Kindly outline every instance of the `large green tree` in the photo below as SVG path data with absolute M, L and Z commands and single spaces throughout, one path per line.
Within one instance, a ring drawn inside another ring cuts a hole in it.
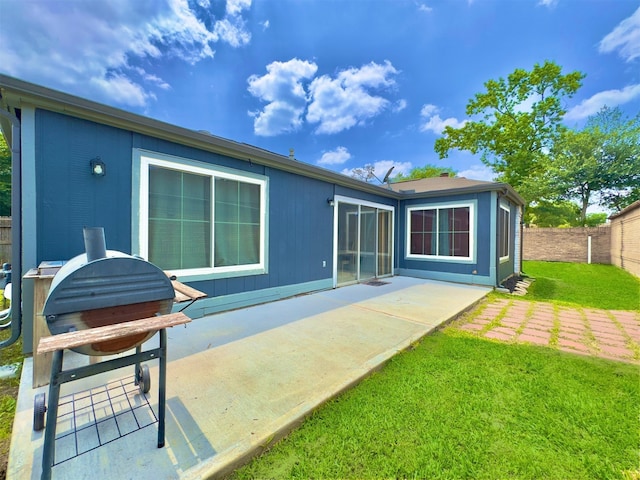
M 3 135 L 0 132 L 0 216 L 11 216 L 11 153 Z
M 563 200 L 553 202 L 544 200 L 540 200 L 535 202 L 525 210 L 525 223 L 531 226 L 542 227 L 570 227 L 577 226 L 580 213 L 579 207 L 574 203 L 569 201 Z
M 438 177 L 446 174 L 450 177 L 455 177 L 457 172 L 451 168 L 447 167 L 441 167 L 430 164 L 425 165 L 425 166 L 413 168 L 407 175 L 400 173 L 393 178 L 392 182 L 421 179 L 424 178 Z
M 579 131 L 565 130 L 555 145 L 550 156 L 548 174 L 560 199 L 577 200 L 581 208 L 580 223 L 585 226 L 587 218 L 587 208 L 594 203 L 606 208 L 618 210 L 633 202 L 640 190 L 640 114 L 632 119 L 625 117 L 618 107 L 613 109 L 604 107 L 599 113 L 589 118 L 584 128 Z
M 482 161 L 496 172 L 499 180 L 509 183 L 529 202 L 544 196 L 543 187 L 548 184 L 537 180 L 544 176 L 546 156 L 565 128 L 561 122 L 564 114 L 563 101 L 573 96 L 580 87 L 584 74 L 577 71 L 563 75 L 560 65 L 547 60 L 541 65 L 536 63 L 531 71 L 517 69 L 505 78 L 486 81 L 485 91 L 475 95 L 466 105 L 466 114 L 472 119 L 459 128 L 445 127 L 442 137 L 435 141 L 435 151 L 444 159 L 452 149 L 466 150 L 475 154 L 480 152 Z

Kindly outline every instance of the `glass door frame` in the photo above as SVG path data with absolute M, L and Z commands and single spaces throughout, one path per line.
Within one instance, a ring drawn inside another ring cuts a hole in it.
M 386 205 L 350 197 L 336 195 L 334 198 L 334 226 L 333 249 L 333 287 L 357 283 L 361 281 L 360 261 L 361 207 L 369 207 L 377 209 L 375 215 L 376 222 L 375 243 L 375 266 L 376 268 L 375 277 L 367 277 L 367 279 L 388 277 L 393 276 L 394 272 L 395 244 L 395 206 Z M 348 282 L 338 283 L 339 240 L 339 233 L 338 229 L 339 221 L 339 208 L 340 204 L 348 204 L 353 206 L 357 206 L 357 219 L 358 223 L 357 238 L 358 252 L 356 256 L 356 279 Z M 389 229 L 391 233 L 390 249 L 391 263 L 391 268 L 389 273 L 380 275 L 378 271 L 379 267 L 378 257 L 379 253 L 379 226 L 378 222 L 380 209 L 390 213 L 390 222 Z

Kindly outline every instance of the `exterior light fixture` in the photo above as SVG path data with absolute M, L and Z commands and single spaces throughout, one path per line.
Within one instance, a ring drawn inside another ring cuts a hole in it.
M 104 162 L 99 158 L 101 157 L 96 157 L 90 161 L 91 171 L 92 175 L 99 176 L 104 176 L 106 173 L 106 166 Z
M 328 200 L 327 201 L 328 205 L 333 207 L 335 204 L 334 199 L 330 197 L 326 199 Z

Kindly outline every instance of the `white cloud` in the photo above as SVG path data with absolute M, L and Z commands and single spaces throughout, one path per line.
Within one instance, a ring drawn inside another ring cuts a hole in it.
M 395 167 L 394 168 L 390 176 L 391 179 L 400 173 L 407 175 L 413 167 L 412 162 L 398 162 L 390 160 L 381 160 L 372 164 L 374 174 L 381 182 L 391 167 Z M 367 167 L 358 167 L 350 169 L 343 169 L 341 173 L 345 175 L 352 176 L 354 171 L 359 168 L 362 169 Z M 374 178 L 372 183 L 376 183 Z
M 433 8 L 428 6 L 425 4 L 418 4 L 418 10 L 422 12 L 428 13 L 432 13 L 433 12 Z
M 640 7 L 630 16 L 622 21 L 608 34 L 602 39 L 599 45 L 599 52 L 604 53 L 609 53 L 617 49 L 619 54 L 625 61 L 629 62 L 640 57 Z
M 134 82 L 124 75 L 113 75 L 107 78 L 94 77 L 88 81 L 118 103 L 137 106 L 144 106 L 149 99 L 155 99 L 154 95 L 146 92 L 141 86 Z
M 267 20 L 263 22 L 262 21 L 263 30 L 267 30 L 270 26 L 270 22 L 271 21 Z
M 350 159 L 351 155 L 345 147 L 341 146 L 332 151 L 324 152 L 321 158 L 317 163 L 320 165 L 340 165 L 344 163 Z
M 393 113 L 397 113 L 407 108 L 407 101 L 404 99 L 399 99 L 401 100 L 396 101 L 393 106 Z
M 251 6 L 252 0 L 227 0 L 226 9 L 227 14 L 232 16 L 236 16 L 241 14 L 243 10 L 249 9 Z
M 266 67 L 268 73 L 262 76 L 253 75 L 248 78 L 249 85 L 248 90 L 254 96 L 268 103 L 262 111 L 251 113 L 254 117 L 254 130 L 257 135 L 268 136 L 294 131 L 300 127 L 307 101 L 306 94 L 302 81 L 313 77 L 317 70 L 317 64 L 295 58 L 285 62 L 273 62 Z
M 540 0 L 538 3 L 538 5 L 545 6 L 549 8 L 552 8 L 556 6 L 559 0 Z
M 440 109 L 438 107 L 432 104 L 424 104 L 421 110 L 421 116 L 426 117 L 430 117 L 437 113 Z
M 611 108 L 624 104 L 636 99 L 640 98 L 640 83 L 627 86 L 620 90 L 616 89 L 599 92 L 570 109 L 565 116 L 565 120 L 581 120 L 597 113 L 602 107 L 607 106 Z
M 412 162 L 400 162 L 389 160 L 383 160 L 374 163 L 374 171 L 377 176 L 382 180 L 384 176 L 392 166 L 394 169 L 390 176 L 392 178 L 396 176 L 401 173 L 404 175 L 408 174 L 413 167 Z
M 461 128 L 466 124 L 467 120 L 460 121 L 455 118 L 451 117 L 443 120 L 439 114 L 440 110 L 437 106 L 430 104 L 425 104 L 421 110 L 421 116 L 424 122 L 420 127 L 420 131 L 431 131 L 437 134 L 441 134 L 446 126 L 450 126 L 454 128 Z
M 380 90 L 392 87 L 395 83 L 392 77 L 398 72 L 388 60 L 383 65 L 372 62 L 359 68 L 352 68 L 339 72 L 335 78 L 325 75 L 314 79 L 309 86 L 310 102 L 305 120 L 311 123 L 319 123 L 315 133 L 324 134 L 333 134 L 363 124 L 368 120 L 380 114 L 391 103 L 385 98 L 371 93 L 372 90 Z
M 214 26 L 214 34 L 221 40 L 236 48 L 250 43 L 251 36 L 250 32 L 246 30 L 246 26 L 244 20 L 240 17 L 234 17 L 230 18 L 226 18 L 216 22 Z
M 192 64 L 215 55 L 213 47 L 216 43 L 226 43 L 235 47 L 249 43 L 250 37 L 241 14 L 251 4 L 250 0 L 228 0 L 226 17 L 215 19 L 209 12 L 209 0 L 200 0 L 191 8 L 188 0 L 159 0 L 152 2 L 113 0 L 106 2 L 88 2 L 84 0 L 67 0 L 60 2 L 45 0 L 2 0 L 2 11 L 11 13 L 11 22 L 4 22 L 0 32 L 0 64 L 5 73 L 31 81 L 65 89 L 71 87 L 79 94 L 101 99 L 115 100 L 126 105 L 144 106 L 153 97 L 152 88 L 169 89 L 169 85 L 162 79 L 138 66 L 136 60 L 156 61 L 162 57 L 173 57 Z
M 457 177 L 463 177 L 469 179 L 487 181 L 494 181 L 495 173 L 488 167 L 484 165 L 477 164 L 475 165 L 471 165 L 469 169 L 464 170 L 457 173 Z

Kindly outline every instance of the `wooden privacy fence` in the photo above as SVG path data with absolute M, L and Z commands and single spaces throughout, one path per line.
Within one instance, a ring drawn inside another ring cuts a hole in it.
M 12 246 L 11 223 L 11 217 L 0 217 L 0 268 L 3 263 L 11 263 L 12 253 Z

